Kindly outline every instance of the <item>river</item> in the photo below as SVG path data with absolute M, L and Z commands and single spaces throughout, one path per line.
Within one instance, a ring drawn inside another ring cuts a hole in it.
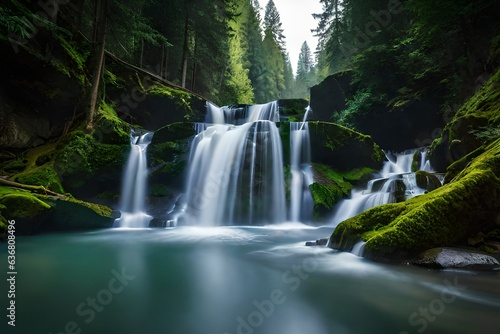
M 306 247 L 303 242 L 329 236 L 333 229 L 329 227 L 310 227 L 299 224 L 283 224 L 264 227 L 182 227 L 162 229 L 114 229 L 18 237 L 16 245 L 16 331 L 2 319 L 2 333 L 91 333 L 254 334 L 421 333 L 496 333 L 500 327 L 500 272 L 435 271 L 406 265 L 391 265 L 375 263 L 348 253 L 341 253 L 325 247 Z M 6 242 L 1 247 L 0 262 L 7 263 Z M 3 278 L 0 291 L 6 295 L 8 288 Z M 2 297 L 2 310 L 6 309 L 6 298 Z

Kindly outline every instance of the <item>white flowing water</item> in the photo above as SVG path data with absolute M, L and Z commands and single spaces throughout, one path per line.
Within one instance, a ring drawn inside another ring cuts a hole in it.
M 305 122 L 294 122 L 290 123 L 290 154 L 291 158 L 290 169 L 291 173 L 290 188 L 290 220 L 295 222 L 308 220 L 313 207 L 313 202 L 309 187 L 313 182 L 313 175 L 311 166 L 310 137 L 308 124 Z
M 279 120 L 279 109 L 276 101 L 268 104 L 245 107 L 247 109 L 237 108 L 238 118 L 228 107 L 218 108 L 208 103 L 207 121 L 218 122 L 214 124 L 197 125 L 197 134 L 192 144 L 189 161 L 184 212 L 179 218 L 182 224 L 208 226 L 242 224 L 259 225 L 286 221 L 286 208 L 282 145 L 278 129 L 274 121 Z M 241 126 L 228 123 L 240 123 L 242 114 L 246 120 Z
M 352 190 L 350 198 L 343 200 L 336 206 L 332 220 L 332 225 L 335 226 L 345 220 L 376 206 L 389 203 L 393 203 L 404 200 L 423 194 L 425 190 L 418 187 L 416 183 L 415 174 L 412 170 L 412 166 L 417 169 L 429 172 L 433 172 L 426 155 L 426 151 L 424 148 L 419 154 L 415 155 L 418 150 L 409 150 L 402 153 L 386 153 L 387 160 L 379 173 L 379 177 L 375 178 L 368 182 L 366 189 L 362 190 Z M 419 161 L 414 162 L 414 156 L 420 157 Z
M 122 183 L 121 203 L 120 204 L 121 217 L 114 221 L 114 226 L 132 228 L 147 227 L 152 217 L 146 214 L 145 209 L 145 202 L 147 179 L 148 172 L 146 152 L 154 133 L 146 133 L 138 136 L 131 135 L 131 149 L 124 173 Z
M 226 124 L 241 125 L 248 122 L 252 122 L 260 120 L 266 120 L 274 122 L 280 122 L 279 106 L 278 101 L 275 101 L 264 104 L 236 106 L 229 106 L 219 107 L 207 101 L 207 111 L 205 119 L 205 123 L 212 124 Z

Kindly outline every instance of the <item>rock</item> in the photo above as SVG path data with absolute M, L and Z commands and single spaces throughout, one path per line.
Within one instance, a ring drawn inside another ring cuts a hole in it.
M 436 175 L 433 174 L 425 171 L 420 170 L 416 172 L 415 177 L 416 175 L 416 180 L 417 186 L 428 191 L 431 191 L 441 187 L 441 182 Z
M 322 122 L 310 121 L 309 125 L 312 153 L 312 162 L 326 164 L 331 166 L 341 171 L 345 171 L 357 168 L 368 167 L 377 170 L 381 168 L 384 157 L 383 152 L 370 136 L 366 135 L 331 122 Z
M 333 207 L 338 201 L 349 195 L 352 188 L 365 181 L 381 168 L 384 157 L 383 152 L 373 140 L 368 136 L 331 122 L 311 121 L 308 122 L 312 152 L 311 161 L 314 181 L 309 187 L 314 204 L 313 213 L 313 219 L 320 219 L 329 216 Z M 290 161 L 289 145 L 285 144 L 289 141 L 289 124 L 281 121 L 280 128 L 284 150 L 284 162 Z
M 433 168 L 439 171 L 443 171 L 452 163 L 461 161 L 460 167 L 465 168 L 467 161 L 463 160 L 483 145 L 483 142 L 478 135 L 482 135 L 489 139 L 488 130 L 500 126 L 500 114 L 498 111 L 500 107 L 500 101 L 498 97 L 498 88 L 500 81 L 500 70 L 497 70 L 494 74 L 473 97 L 468 100 L 454 115 L 453 119 L 444 127 L 440 137 L 436 138 L 432 144 L 429 156 Z M 454 170 L 459 166 L 455 166 Z
M 41 231 L 54 230 L 52 231 L 100 228 L 105 228 L 112 227 L 114 220 L 118 217 L 120 213 L 107 207 L 97 204 L 80 201 L 69 197 L 64 199 L 43 195 L 31 193 L 27 191 L 8 187 L 0 186 L 0 217 L 16 220 L 16 235 L 22 235 L 33 234 Z M 0 218 L 0 230 L 5 228 L 5 222 Z
M 449 248 L 435 248 L 425 251 L 418 255 L 413 264 L 420 266 L 431 268 L 446 269 L 456 268 L 465 269 L 492 269 L 500 266 L 498 260 L 491 256 L 486 254 L 468 250 Z
M 318 239 L 315 241 L 307 241 L 305 244 L 305 246 L 326 246 L 328 242 L 328 238 L 321 238 L 323 239 Z
M 310 116 L 310 120 L 331 121 L 334 113 L 342 111 L 346 108 L 346 101 L 353 90 L 351 83 L 353 75 L 353 71 L 344 71 L 346 72 L 337 73 L 329 76 L 321 83 L 311 88 L 311 107 L 314 113 Z

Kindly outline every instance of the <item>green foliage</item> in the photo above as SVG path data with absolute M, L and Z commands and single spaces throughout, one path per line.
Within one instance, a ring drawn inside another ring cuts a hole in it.
M 352 98 L 347 101 L 347 109 L 340 112 L 336 115 L 334 115 L 334 122 L 340 124 L 349 128 L 356 128 L 356 119 L 360 118 L 363 115 L 371 111 L 371 109 L 375 101 L 373 95 L 370 91 L 360 91 L 362 90 L 356 92 L 356 94 Z
M 348 118 L 356 118 L 357 101 L 364 101 L 364 93 L 369 92 L 380 101 L 379 106 L 389 111 L 400 109 L 424 96 L 438 97 L 441 101 L 441 110 L 455 112 L 457 104 L 462 102 L 464 96 L 470 95 L 479 76 L 484 75 L 485 68 L 498 66 L 498 32 L 496 24 L 500 8 L 490 0 L 483 0 L 475 2 L 445 0 L 438 3 L 430 0 L 411 0 L 399 2 L 375 0 L 365 1 L 322 1 L 324 11 L 314 16 L 318 19 L 318 26 L 315 32 L 319 36 L 318 73 L 321 78 L 330 73 L 348 68 L 352 68 L 356 74 L 355 82 L 362 95 L 351 99 L 351 109 L 347 110 Z M 356 122 L 349 121 L 344 124 L 351 124 Z
M 1 34 L 2 38 L 14 41 L 21 40 L 27 40 L 33 37 L 39 29 L 44 29 L 52 31 L 58 30 L 67 33 L 69 32 L 51 21 L 44 15 L 39 15 L 45 13 L 38 11 L 33 11 L 17 0 L 8 0 L 0 8 L 0 25 L 6 28 L 6 35 Z

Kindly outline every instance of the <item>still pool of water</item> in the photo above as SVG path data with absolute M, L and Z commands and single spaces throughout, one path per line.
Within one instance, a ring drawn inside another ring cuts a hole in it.
M 114 229 L 86 232 L 18 237 L 16 247 L 16 328 L 8 326 L 4 315 L 0 325 L 1 333 L 85 333 L 260 334 L 413 333 L 497 333 L 500 326 L 500 272 L 479 273 L 460 271 L 431 271 L 420 268 L 374 263 L 347 253 L 342 253 L 323 247 L 305 247 L 303 242 L 331 235 L 332 227 L 313 228 L 295 223 L 265 227 L 182 227 L 167 229 Z M 0 285 L 2 315 L 6 313 L 8 289 L 5 276 Z M 7 246 L 4 242 L 1 246 L 0 261 L 7 264 Z

